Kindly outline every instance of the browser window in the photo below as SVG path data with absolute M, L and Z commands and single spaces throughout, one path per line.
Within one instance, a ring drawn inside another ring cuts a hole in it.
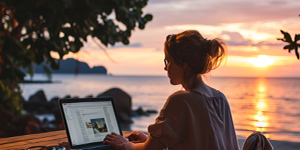
M 65 115 L 66 123 L 68 127 L 70 135 L 70 138 L 72 142 L 73 146 L 91 143 L 96 142 L 102 142 L 107 134 L 114 132 L 120 134 L 120 132 L 111 101 L 104 101 L 102 102 L 90 102 L 70 103 L 66 103 L 62 104 L 63 110 Z

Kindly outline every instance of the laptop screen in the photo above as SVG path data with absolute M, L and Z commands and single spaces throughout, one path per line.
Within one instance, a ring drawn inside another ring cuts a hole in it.
M 73 99 L 60 100 L 60 104 L 65 123 L 66 128 L 70 144 L 71 147 L 76 146 L 102 142 L 107 134 L 114 132 L 120 134 L 121 133 L 116 116 L 113 105 L 112 98 L 91 98 L 89 99 L 83 99 L 79 100 Z

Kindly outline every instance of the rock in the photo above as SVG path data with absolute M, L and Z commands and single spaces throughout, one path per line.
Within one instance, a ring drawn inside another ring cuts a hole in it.
M 84 98 L 93 98 L 93 95 L 88 95 Z
M 59 107 L 58 105 L 58 101 L 59 97 L 55 97 L 51 99 L 47 104 L 46 109 L 47 109 L 49 113 L 53 113 L 53 110 Z
M 37 92 L 29 98 L 28 102 L 23 102 L 23 106 L 24 110 L 25 110 L 30 113 L 36 113 L 40 114 L 49 112 L 48 111 L 47 108 L 47 104 L 48 102 L 44 93 L 41 89 L 40 91 Z
M 71 96 L 69 95 L 67 95 L 62 99 L 71 98 Z
M 49 103 L 53 103 L 58 104 L 58 101 L 59 97 L 53 97 L 49 102 Z
M 58 106 L 54 108 L 53 108 L 52 112 L 53 116 L 54 114 L 55 120 L 54 119 L 51 123 L 55 124 L 58 128 L 62 128 L 63 127 L 63 123 L 61 114 Z
M 19 101 L 20 101 L 21 104 L 27 103 L 26 102 L 23 96 L 21 96 Z
M 150 114 L 157 113 L 157 111 L 155 110 L 148 110 L 144 111 L 142 107 L 137 108 L 139 109 L 133 110 L 132 111 L 132 116 L 149 116 Z
M 47 103 L 45 102 L 27 102 L 23 104 L 23 109 L 27 111 L 29 113 L 34 113 L 41 114 L 48 113 L 47 107 Z
M 132 114 L 131 113 L 131 108 L 132 104 L 131 100 L 131 96 L 122 90 L 118 88 L 112 88 L 99 95 L 96 97 L 107 96 L 112 97 L 116 110 L 117 116 L 118 114 L 119 121 L 121 124 L 124 123 L 130 123 L 134 122 L 131 119 Z
M 41 90 L 39 91 L 35 94 L 31 96 L 30 97 L 28 101 L 29 102 L 33 102 L 31 103 L 35 102 L 38 103 L 42 102 L 40 103 L 47 102 L 47 100 L 43 90 Z
M 149 114 L 145 112 L 142 108 L 143 107 L 139 107 L 136 111 L 135 109 L 135 113 L 138 115 L 149 116 Z
M 146 113 L 151 114 L 157 114 L 159 112 L 156 110 L 146 110 Z
M 58 128 L 61 128 L 63 125 L 61 114 L 60 112 L 58 103 L 59 97 L 54 97 L 54 99 L 53 97 L 49 103 L 50 103 L 55 106 L 50 110 L 50 114 L 51 112 L 55 117 L 55 121 L 54 119 L 51 123 L 55 124 Z

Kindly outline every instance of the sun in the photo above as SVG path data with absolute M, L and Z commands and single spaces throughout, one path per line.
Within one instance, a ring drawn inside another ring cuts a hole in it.
M 257 58 L 251 58 L 248 60 L 249 62 L 250 63 L 256 67 L 265 67 L 274 63 L 275 61 L 275 59 L 269 56 L 265 55 L 258 55 Z

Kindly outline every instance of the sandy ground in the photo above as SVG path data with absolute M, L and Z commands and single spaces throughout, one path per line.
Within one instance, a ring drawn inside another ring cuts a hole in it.
M 281 141 L 271 140 L 271 144 L 272 144 L 275 150 L 300 150 L 300 143 L 294 142 Z M 242 146 L 245 140 L 246 139 L 238 139 L 239 144 L 240 148 L 240 150 Z

